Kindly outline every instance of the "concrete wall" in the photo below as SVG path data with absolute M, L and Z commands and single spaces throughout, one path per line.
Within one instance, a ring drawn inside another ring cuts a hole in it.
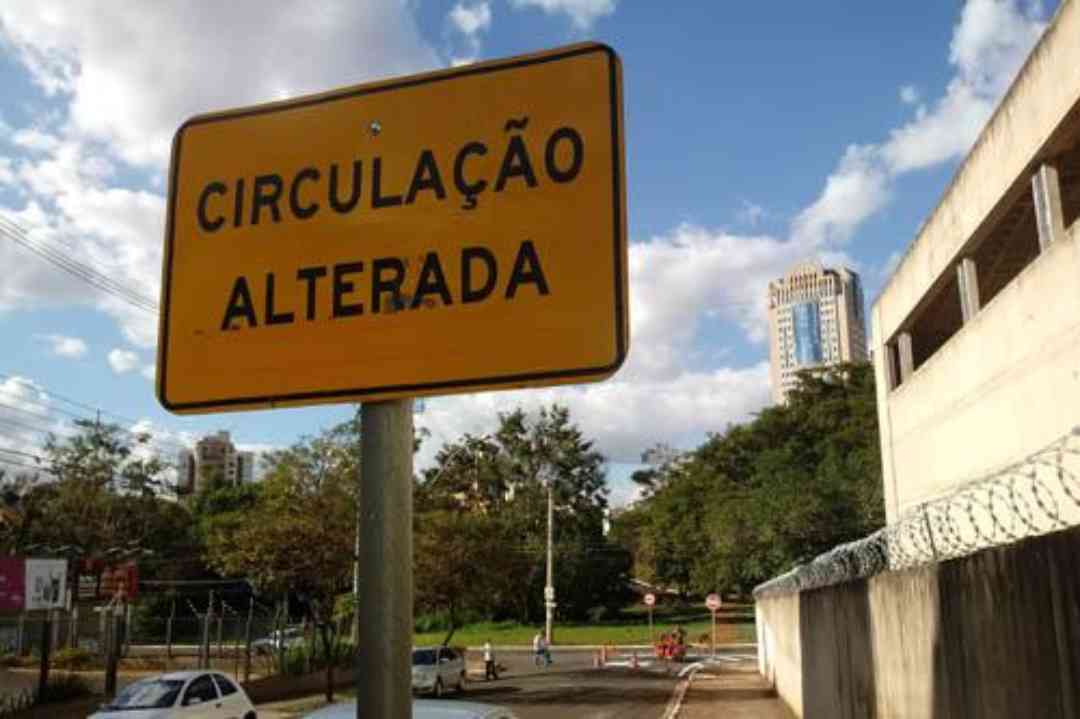
M 878 377 L 879 411 L 890 523 L 913 505 L 941 494 L 962 483 L 1039 450 L 1080 423 L 1080 295 L 1076 282 L 1080 275 L 1080 228 L 1073 226 L 1065 240 L 1053 243 L 897 389 L 886 393 L 882 377 Z
M 797 716 L 831 718 L 895 717 L 941 719 L 1036 717 L 1050 719 L 1080 716 L 1080 527 L 933 566 L 780 597 L 764 598 L 758 602 L 759 636 L 769 638 L 763 649 L 763 672 Z
M 1075 235 L 1044 253 L 898 389 L 889 392 L 885 368 L 886 344 L 905 328 L 937 286 L 955 276 L 956 262 L 995 227 L 1020 193 L 1031 193 L 1030 179 L 1040 162 L 1062 151 L 1080 112 L 1080 0 L 1064 0 L 1054 19 L 871 310 L 872 340 L 877 386 L 887 518 L 894 523 L 906 508 L 1006 463 L 1016 461 L 1069 431 L 1079 421 L 1080 379 L 1074 371 L 1080 358 L 1080 295 L 1074 285 L 1080 263 Z
M 800 597 L 796 594 L 760 599 L 756 604 L 758 640 L 759 672 L 776 687 L 779 695 L 798 716 L 803 716 L 802 685 L 802 661 L 800 635 Z

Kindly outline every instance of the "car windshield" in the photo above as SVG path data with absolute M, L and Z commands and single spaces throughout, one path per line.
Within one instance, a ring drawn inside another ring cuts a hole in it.
M 110 710 L 131 710 L 165 708 L 172 706 L 184 685 L 184 680 L 149 679 L 136 682 L 121 690 L 114 700 L 105 707 Z
M 412 666 L 432 666 L 436 664 L 436 651 L 428 649 L 426 650 L 413 650 Z

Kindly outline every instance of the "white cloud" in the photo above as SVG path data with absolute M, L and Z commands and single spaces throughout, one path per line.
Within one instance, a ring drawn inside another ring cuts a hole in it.
M 951 41 L 949 62 L 956 69 L 942 96 L 931 107 L 918 103 L 913 119 L 892 131 L 882 144 L 849 145 L 836 170 L 828 177 L 820 196 L 794 220 L 793 237 L 812 244 L 845 243 L 867 218 L 886 206 L 896 175 L 928 168 L 964 155 L 970 148 L 1045 27 L 1040 3 L 1021 0 L 969 0 L 963 9 Z M 901 88 L 901 100 L 918 102 L 918 94 L 914 87 Z
M 143 367 L 140 372 L 144 378 L 151 382 L 154 382 L 156 378 L 156 366 L 153 364 L 148 364 Z
M 44 132 L 36 128 L 23 128 L 14 132 L 11 139 L 13 144 L 31 151 L 44 152 L 52 151 L 58 148 L 61 142 L 59 138 L 54 135 Z
M 78 359 L 84 357 L 88 351 L 88 347 L 85 341 L 79 338 L 72 337 L 56 334 L 48 334 L 46 335 L 38 335 L 37 337 L 48 344 L 50 352 L 55 356 L 73 359 Z
M 797 215 L 792 225 L 792 236 L 798 243 L 813 247 L 843 243 L 850 239 L 856 228 L 885 205 L 889 196 L 888 176 L 880 162 L 877 147 L 852 145 L 848 147 L 836 170 L 827 178 L 825 187 L 816 201 Z
M 438 66 L 438 57 L 421 39 L 412 13 L 404 10 L 401 0 L 333 0 L 312 5 L 299 12 L 295 3 L 278 0 L 236 0 L 226 3 L 206 0 L 184 3 L 153 3 L 131 0 L 98 5 L 52 0 L 6 0 L 0 7 L 0 31 L 43 91 L 69 99 L 69 131 L 75 137 L 106 142 L 118 156 L 137 165 L 162 166 L 166 162 L 172 135 L 187 115 L 272 99 L 284 91 L 291 95 Z
M 740 208 L 736 212 L 736 218 L 739 222 L 752 228 L 757 226 L 762 220 L 768 216 L 768 212 L 762 206 L 744 199 L 742 199 Z
M 110 351 L 107 357 L 109 365 L 116 374 L 124 374 L 138 369 L 140 363 L 140 359 L 137 353 L 129 350 L 117 348 Z
M 15 179 L 15 173 L 13 168 L 13 164 L 11 158 L 0 156 L 0 185 L 9 185 L 14 183 Z
M 465 54 L 451 54 L 451 66 L 458 67 L 476 62 L 482 46 L 481 35 L 490 29 L 492 22 L 492 15 L 490 3 L 486 0 L 482 0 L 471 4 L 460 2 L 456 3 L 448 15 L 448 20 L 451 25 L 463 38 L 465 49 Z
M 458 31 L 467 36 L 474 36 L 481 32 L 486 31 L 491 27 L 492 15 L 490 5 L 486 0 L 473 4 L 467 5 L 460 2 L 454 5 L 448 16 L 450 21 Z
M 516 8 L 538 8 L 548 14 L 566 14 L 578 30 L 589 30 L 598 18 L 615 13 L 617 0 L 511 0 L 511 5 Z
M 442 445 L 466 432 L 480 433 L 494 431 L 496 413 L 522 407 L 530 411 L 554 402 L 570 407 L 572 417 L 597 444 L 597 448 L 611 461 L 637 462 L 643 449 L 656 442 L 664 441 L 679 446 L 690 446 L 701 442 L 707 429 L 722 431 L 729 422 L 742 421 L 769 401 L 768 363 L 760 363 L 744 369 L 723 368 L 706 372 L 681 372 L 668 377 L 642 381 L 620 373 L 613 379 L 600 384 L 445 397 L 428 401 L 425 412 L 417 416 L 417 425 L 428 429 L 433 436 L 422 446 L 418 466 L 429 466 L 433 456 Z
M 50 195 L 51 210 L 33 200 L 18 212 L 0 210 L 0 214 L 22 227 L 34 242 L 44 244 L 66 257 L 90 266 L 151 300 L 158 297 L 164 204 L 162 198 L 151 193 L 121 189 L 103 189 L 94 180 L 77 176 L 76 165 L 59 161 L 55 156 L 39 163 L 22 160 L 17 171 L 34 177 Z M 19 245 L 5 238 L 0 244 L 0 264 L 13 269 L 0 286 L 0 311 L 72 304 L 96 307 L 116 320 L 128 341 L 140 347 L 152 347 L 156 344 L 157 315 L 140 310 L 113 296 L 105 294 L 53 266 Z M 78 153 L 70 162 L 77 163 Z
M 0 449 L 8 451 L 0 452 L 0 470 L 10 475 L 15 475 L 32 472 L 37 465 L 36 457 L 40 457 L 40 449 L 43 437 L 50 431 L 55 432 L 61 428 L 62 423 L 47 417 L 51 409 L 50 398 L 41 386 L 26 377 L 15 376 L 0 380 Z
M 899 95 L 901 100 L 904 104 L 913 105 L 918 103 L 921 97 L 918 89 L 915 85 L 909 84 L 905 84 L 899 90 Z

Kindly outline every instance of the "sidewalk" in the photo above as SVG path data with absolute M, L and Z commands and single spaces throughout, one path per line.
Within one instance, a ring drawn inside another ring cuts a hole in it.
M 741 670 L 724 671 L 717 674 L 701 672 L 696 675 L 687 692 L 682 706 L 677 715 L 677 719 L 715 719 L 719 717 L 726 719 L 794 719 L 794 715 L 777 697 L 775 692 L 757 672 Z

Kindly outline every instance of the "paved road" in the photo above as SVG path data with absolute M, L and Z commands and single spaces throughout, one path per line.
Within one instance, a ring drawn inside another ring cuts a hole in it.
M 660 719 L 672 695 L 675 678 L 621 669 L 560 669 L 554 667 L 545 672 L 506 677 L 493 682 L 475 682 L 469 685 L 467 699 L 510 707 L 520 719 L 536 719 L 554 717 L 576 717 L 582 719 Z
M 592 669 L 593 655 L 591 651 L 557 650 L 553 655 L 554 662 L 550 668 L 537 668 L 531 654 L 527 652 L 502 652 L 497 654 L 497 659 L 503 670 L 498 681 L 482 680 L 482 664 L 470 662 L 470 674 L 475 680 L 469 683 L 465 699 L 510 707 L 520 719 L 535 719 L 555 717 L 572 717 L 584 719 L 660 719 L 671 699 L 676 680 L 672 672 L 651 666 L 636 670 L 620 667 Z

